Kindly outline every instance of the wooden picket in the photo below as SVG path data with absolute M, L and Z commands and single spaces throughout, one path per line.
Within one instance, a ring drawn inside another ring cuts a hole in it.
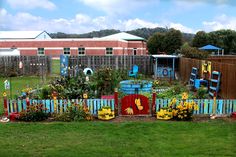
M 100 109 L 104 106 L 109 106 L 113 111 L 115 108 L 115 106 L 114 99 L 87 99 L 86 101 L 81 99 L 76 99 L 68 100 L 64 99 L 58 100 L 52 100 L 46 99 L 48 100 L 29 100 L 30 105 L 33 105 L 42 104 L 44 108 L 46 108 L 48 109 L 44 112 L 51 113 L 58 113 L 63 114 L 61 113 L 66 112 L 67 108 L 71 106 L 74 107 L 73 104 L 77 104 L 82 105 L 85 103 L 88 107 L 89 110 L 92 115 L 97 115 L 99 109 Z M 13 112 L 20 112 L 24 110 L 26 110 L 27 106 L 26 100 L 22 100 L 18 99 L 19 100 L 8 100 L 7 106 L 8 108 L 8 114 L 12 113 Z
M 216 108 L 214 112 L 213 108 L 214 110 L 213 103 L 214 105 L 214 100 L 212 99 L 190 99 L 186 101 L 189 102 L 194 101 L 198 106 L 198 110 L 193 112 L 195 113 L 193 114 L 210 114 L 214 113 L 219 114 L 231 114 L 232 112 L 236 112 L 236 99 L 222 99 L 216 100 Z M 169 107 L 170 105 L 171 99 L 156 99 L 156 111 L 158 111 L 163 107 Z M 177 100 L 176 105 L 178 105 L 181 101 L 182 100 Z

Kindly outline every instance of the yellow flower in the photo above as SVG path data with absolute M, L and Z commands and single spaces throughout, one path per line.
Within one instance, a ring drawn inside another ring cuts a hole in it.
M 3 92 L 3 97 L 6 97 L 7 95 L 7 93 L 5 92 Z
M 197 104 L 194 105 L 194 110 L 198 110 L 199 109 Z
M 87 93 L 84 93 L 83 96 L 84 99 L 87 99 L 88 97 Z
M 182 99 L 184 100 L 188 99 L 188 93 L 184 92 L 183 94 L 182 92 Z

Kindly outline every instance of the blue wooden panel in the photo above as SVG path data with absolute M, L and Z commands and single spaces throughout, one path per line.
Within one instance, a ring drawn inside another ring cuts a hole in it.
M 101 99 L 102 102 L 103 100 L 103 106 L 108 106 L 107 101 L 106 99 Z
M 159 110 L 159 108 L 160 102 L 159 104 L 159 99 L 156 99 L 156 112 L 160 111 Z
M 47 113 L 51 112 L 51 101 L 49 100 L 47 100 L 45 101 L 47 110 L 46 111 Z
M 233 100 L 233 112 L 236 112 L 236 100 Z
M 55 111 L 54 106 L 54 101 L 52 99 L 50 102 L 50 110 L 51 108 L 50 112 L 53 113 L 54 113 L 54 109 Z
M 97 107 L 98 105 L 97 110 L 97 111 L 102 108 L 101 103 L 103 101 L 97 101 Z
M 23 109 L 22 102 L 19 98 L 17 101 L 18 108 L 18 112 L 21 112 Z
M 213 111 L 214 100 L 209 100 L 209 114 L 211 114 L 215 111 Z
M 14 112 L 13 100 L 10 100 L 10 113 Z
M 217 105 L 217 114 L 222 114 L 223 112 L 223 102 L 224 104 L 223 100 L 219 100 L 218 104 Z
M 98 103 L 96 99 L 94 101 L 92 113 L 95 114 L 97 114 L 97 108 L 98 104 L 97 106 Z
M 86 102 L 88 108 L 91 114 L 93 114 L 93 103 L 94 103 L 93 99 L 87 99 Z
M 63 99 L 64 112 L 65 111 L 66 113 L 68 105 L 67 104 L 67 100 Z
M 204 99 L 204 114 L 208 114 L 209 103 L 208 99 Z
M 168 106 L 168 102 L 167 99 L 163 99 L 165 100 L 163 101 L 164 107 L 167 107 Z
M 73 105 L 72 104 L 70 100 L 67 100 L 67 103 L 69 107 Z
M 223 102 L 222 114 L 225 114 L 227 103 L 226 99 L 225 101 L 224 99 Z
M 60 113 L 63 113 L 64 112 L 63 107 L 63 101 L 61 99 L 59 100 L 58 101 L 60 108 Z
M 113 98 L 111 101 L 111 107 L 112 105 L 111 109 L 114 110 L 115 110 L 115 102 Z
M 25 99 L 23 100 L 22 101 L 24 111 L 25 110 L 27 109 L 27 104 Z

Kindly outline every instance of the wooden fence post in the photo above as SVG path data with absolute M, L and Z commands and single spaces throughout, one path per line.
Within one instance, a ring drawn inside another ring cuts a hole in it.
M 214 92 L 213 103 L 213 114 L 216 114 L 217 107 L 216 109 L 217 106 L 216 105 L 216 96 L 217 96 L 216 92 Z
M 114 97 L 114 103 L 115 107 L 114 105 L 115 111 L 115 115 L 118 115 L 118 90 L 119 89 L 115 88 Z
M 154 115 L 156 110 L 156 91 L 153 91 L 152 96 L 152 115 Z

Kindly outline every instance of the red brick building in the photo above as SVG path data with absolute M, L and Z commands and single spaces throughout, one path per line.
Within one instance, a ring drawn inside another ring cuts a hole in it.
M 112 35 L 101 38 L 91 38 L 87 39 L 83 38 L 67 39 L 56 39 L 44 38 L 46 39 L 40 38 L 30 38 L 24 39 L 20 38 L 10 38 L 12 39 L 5 38 L 1 38 L 0 34 L 0 50 L 16 49 L 20 51 L 20 55 L 45 55 L 49 56 L 58 57 L 62 54 L 73 55 L 147 55 L 146 46 L 146 40 L 140 37 L 136 36 L 126 33 L 122 32 L 117 34 Z

